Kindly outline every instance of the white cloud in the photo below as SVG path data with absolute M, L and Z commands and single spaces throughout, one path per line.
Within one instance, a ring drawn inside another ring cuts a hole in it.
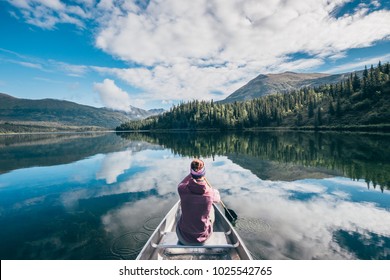
M 129 95 L 124 91 L 116 85 L 114 81 L 109 79 L 105 79 L 102 83 L 94 83 L 94 89 L 98 92 L 103 104 L 109 108 L 114 109 L 126 111 L 131 111 L 130 105 L 131 103 Z
M 330 73 L 339 73 L 362 70 L 365 66 L 370 67 L 370 65 L 377 65 L 380 60 L 382 63 L 390 60 L 390 54 L 388 54 L 383 56 L 372 57 L 347 63 L 340 66 L 335 67 L 328 71 Z
M 42 69 L 42 65 L 34 63 L 19 61 L 14 62 L 16 63 L 29 68 L 40 69 L 40 70 Z
M 83 76 L 88 70 L 88 66 L 82 65 L 74 65 L 62 62 L 56 61 L 51 60 L 50 63 L 54 65 L 54 66 L 58 68 L 62 71 L 66 73 L 70 76 L 79 77 Z
M 80 28 L 84 28 L 84 24 L 83 20 L 90 17 L 87 7 L 90 7 L 91 3 L 86 2 L 78 5 L 71 5 L 59 0 L 8 0 L 9 3 L 18 8 L 21 9 L 21 12 L 27 23 L 46 29 L 54 29 L 57 23 L 67 23 L 74 24 Z
M 128 69 L 94 67 L 93 69 L 97 70 L 101 73 L 107 75 L 112 75 L 131 85 L 144 90 L 145 94 L 143 96 L 144 99 L 168 99 L 172 100 L 205 99 L 215 99 L 220 96 L 209 95 L 211 91 L 230 92 L 245 84 L 244 76 L 236 71 L 237 67 L 230 65 L 223 67 L 213 67 L 213 66 L 202 68 L 193 66 L 184 62 L 170 66 L 165 66 L 159 65 L 151 69 L 143 68 L 126 68 Z
M 302 59 L 287 61 L 281 63 L 275 67 L 273 67 L 273 68 L 278 70 L 279 72 L 286 71 L 293 69 L 296 71 L 303 71 L 314 68 L 315 67 L 323 64 L 324 63 L 322 59 L 318 58 L 314 58 L 312 59 Z M 272 69 L 271 66 L 270 69 Z
M 68 22 L 83 28 L 85 20 L 96 19 L 95 40 L 96 47 L 115 57 L 127 62 L 139 64 L 138 68 L 118 69 L 99 68 L 99 72 L 108 75 L 112 75 L 145 92 L 144 99 L 174 100 L 205 99 L 222 99 L 260 73 L 306 70 L 322 65 L 326 60 L 344 57 L 348 49 L 367 47 L 382 39 L 388 39 L 390 35 L 390 10 L 377 10 L 379 1 L 373 1 L 372 5 L 357 5 L 352 13 L 335 18 L 334 11 L 352 0 L 320 1 L 316 0 L 296 1 L 268 0 L 264 1 L 246 0 L 215 0 L 181 1 L 173 0 L 142 2 L 138 1 L 121 1 L 105 0 L 97 3 L 90 1 L 81 5 L 73 5 L 59 1 L 25 1 L 19 0 L 11 2 L 23 11 L 26 19 L 31 23 L 46 28 L 54 28 L 57 23 Z M 293 61 L 295 53 L 308 54 L 308 58 Z M 220 92 L 224 94 L 216 96 L 212 92 Z
M 3 58 L 0 55 L 0 61 L 2 60 L 8 63 L 17 64 L 25 67 L 32 68 L 40 70 L 44 72 L 57 72 L 58 70 L 64 73 L 69 76 L 77 77 L 81 77 L 85 75 L 89 71 L 94 69 L 89 66 L 85 65 L 81 65 L 71 64 L 64 62 L 51 59 L 48 60 L 35 57 L 28 56 L 15 52 L 5 49 L 0 49 L 0 53 L 4 53 L 6 57 L 11 57 L 9 58 Z
M 198 1 L 186 2 L 173 0 L 163 2 L 151 1 L 146 10 L 134 11 L 133 6 L 119 16 L 113 17 L 103 25 L 96 37 L 96 45 L 103 50 L 126 61 L 134 61 L 146 67 L 135 69 L 112 69 L 111 73 L 150 94 L 153 99 L 162 94 L 169 99 L 214 98 L 209 94 L 214 91 L 219 91 L 227 95 L 261 72 L 276 72 L 292 70 L 306 70 L 323 64 L 326 58 L 343 56 L 347 49 L 370 46 L 376 41 L 390 36 L 390 11 L 377 11 L 369 13 L 365 8 L 357 9 L 354 14 L 344 16 L 336 19 L 332 15 L 334 8 L 350 1 L 245 1 L 241 0 L 231 1 Z M 309 54 L 312 58 L 290 61 L 290 54 L 301 52 Z

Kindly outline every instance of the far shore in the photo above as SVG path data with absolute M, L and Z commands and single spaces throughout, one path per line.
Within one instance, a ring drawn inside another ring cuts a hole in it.
M 42 127 L 32 126 L 30 131 L 27 125 L 14 131 L 10 130 L 2 131 L 0 125 L 0 135 L 36 134 L 56 134 L 79 133 L 99 133 L 116 132 L 120 133 L 133 132 L 139 132 L 170 133 L 185 132 L 245 132 L 254 131 L 252 132 L 261 131 L 304 131 L 311 132 L 309 131 L 318 132 L 352 132 L 375 133 L 390 133 L 390 124 L 379 124 L 375 125 L 350 125 L 328 126 L 321 126 L 313 127 L 315 126 L 287 127 L 260 127 L 233 129 L 207 128 L 187 129 L 163 129 L 141 130 L 120 130 L 97 127 L 51 127 L 45 126 L 43 130 Z

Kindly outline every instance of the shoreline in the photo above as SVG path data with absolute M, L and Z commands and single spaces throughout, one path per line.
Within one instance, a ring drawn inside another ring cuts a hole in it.
M 327 131 L 332 132 L 371 132 L 390 133 L 390 124 L 381 124 L 379 125 L 356 125 L 334 126 L 321 126 L 315 127 L 311 126 L 293 127 L 264 127 L 242 128 L 232 128 L 228 129 L 212 128 L 185 129 L 173 129 L 175 128 L 167 129 L 161 129 L 139 130 L 114 130 L 119 133 L 122 132 L 159 132 L 163 133 L 168 132 L 231 132 L 262 131 L 302 131 L 325 132 Z
M 184 129 L 174 129 L 176 128 L 167 129 L 134 130 L 132 130 L 101 129 L 93 129 L 86 127 L 85 130 L 81 127 L 74 130 L 70 129 L 68 130 L 64 129 L 54 130 L 30 131 L 16 131 L 0 132 L 0 135 L 4 135 L 43 134 L 61 134 L 84 133 L 109 133 L 113 132 L 120 133 L 138 133 L 142 132 L 167 133 L 194 132 L 242 132 L 281 131 L 293 131 L 316 132 L 339 132 L 373 133 L 382 133 L 386 134 L 390 133 L 390 124 L 382 124 L 378 125 L 358 125 L 324 126 L 312 127 L 314 126 L 290 127 L 263 127 L 241 128 L 232 128 L 228 129 L 212 128 Z

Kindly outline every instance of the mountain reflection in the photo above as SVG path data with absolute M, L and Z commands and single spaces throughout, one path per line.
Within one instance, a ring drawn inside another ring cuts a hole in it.
M 191 157 L 212 157 L 224 155 L 229 157 L 236 163 L 258 175 L 263 179 L 281 179 L 289 181 L 310 176 L 325 177 L 341 175 L 358 180 L 362 179 L 366 181 L 368 188 L 374 188 L 378 187 L 382 190 L 390 188 L 390 135 L 383 134 L 379 135 L 374 134 L 293 132 L 256 132 L 223 134 L 219 133 L 186 133 L 174 134 L 162 133 L 158 134 L 148 133 L 143 134 L 121 133 L 120 136 L 127 139 L 140 138 L 150 143 L 154 143 L 170 149 L 175 154 Z
M 117 136 L 113 133 L 66 133 L 64 134 L 32 134 L 10 135 L 0 135 L 0 174 L 8 172 L 16 169 L 27 168 L 37 166 L 52 166 L 71 163 L 77 161 L 99 154 L 111 153 L 125 150 L 126 149 L 133 152 L 148 149 L 162 149 L 159 146 L 150 144 L 144 141 L 138 141 L 134 139 L 130 142 Z

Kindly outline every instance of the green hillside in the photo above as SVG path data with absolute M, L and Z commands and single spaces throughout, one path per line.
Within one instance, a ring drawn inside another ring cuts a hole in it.
M 360 76 L 352 72 L 349 77 L 335 84 L 327 84 L 316 87 L 306 87 L 284 94 L 273 94 L 251 100 L 224 104 L 204 101 L 195 101 L 184 103 L 174 107 L 168 112 L 158 117 L 154 117 L 139 121 L 127 122 L 116 128 L 120 131 L 129 130 L 184 129 L 194 130 L 203 129 L 215 129 L 219 130 L 240 129 L 250 129 L 276 127 L 285 127 L 299 129 L 355 129 L 390 130 L 390 69 L 389 62 L 382 66 L 380 62 L 377 67 L 366 68 Z
M 73 102 L 51 99 L 35 100 L 15 98 L 9 95 L 0 93 L 0 132 L 37 132 L 67 130 L 91 130 L 112 129 L 124 122 L 134 119 L 138 119 L 147 116 L 146 111 L 133 107 L 131 112 L 124 112 L 116 111 L 105 108 L 97 108 L 78 104 Z

